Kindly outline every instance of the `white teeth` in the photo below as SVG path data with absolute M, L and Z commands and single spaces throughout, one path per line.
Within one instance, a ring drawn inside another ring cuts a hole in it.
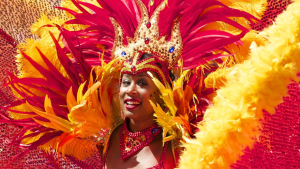
M 140 104 L 140 102 L 130 101 L 125 102 L 130 105 L 133 105 Z

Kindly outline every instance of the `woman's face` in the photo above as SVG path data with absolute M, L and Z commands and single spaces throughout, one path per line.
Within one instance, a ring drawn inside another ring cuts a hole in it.
M 121 109 L 123 112 L 125 117 L 135 120 L 146 120 L 150 118 L 153 118 L 153 115 L 154 111 L 151 105 L 149 100 L 150 100 L 154 103 L 156 103 L 159 98 L 158 89 L 147 72 L 143 72 L 136 75 L 131 75 L 127 74 L 123 74 L 120 89 L 120 93 L 119 93 Z M 157 76 L 155 72 L 149 71 L 155 76 Z

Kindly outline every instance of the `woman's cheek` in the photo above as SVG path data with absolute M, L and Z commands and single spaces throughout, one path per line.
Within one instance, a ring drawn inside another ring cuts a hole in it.
M 147 103 L 151 104 L 150 103 L 151 100 L 155 105 L 156 101 L 156 97 L 153 91 L 149 92 L 149 90 L 144 96 L 144 100 L 147 100 Z
M 124 105 L 124 101 L 125 97 L 126 89 L 123 88 L 125 87 L 121 87 L 119 91 L 119 95 L 120 105 L 123 106 Z
M 120 87 L 119 91 L 119 95 L 120 99 L 123 98 L 124 98 L 126 92 L 126 88 L 124 87 Z

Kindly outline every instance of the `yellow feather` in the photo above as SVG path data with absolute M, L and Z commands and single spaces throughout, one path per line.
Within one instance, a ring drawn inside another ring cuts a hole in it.
M 186 143 L 183 143 L 184 150 L 179 163 L 179 168 L 208 168 L 229 168 L 243 154 L 243 150 L 247 147 L 252 147 L 256 138 L 260 136 L 261 120 L 263 117 L 263 110 L 267 110 L 271 114 L 275 112 L 274 107 L 282 102 L 282 97 L 287 94 L 287 86 L 292 80 L 299 81 L 296 75 L 300 70 L 300 10 L 300 1 L 296 0 L 294 3 L 288 6 L 287 10 L 277 17 L 276 22 L 271 26 L 263 31 L 260 35 L 268 38 L 266 43 L 258 47 L 255 42 L 251 46 L 251 51 L 249 59 L 229 69 L 224 76 L 226 81 L 221 88 L 217 91 L 217 95 L 214 99 L 214 106 L 208 108 L 205 114 L 204 120 L 197 126 L 201 132 L 195 133 L 196 139 L 186 139 Z
M 189 121 L 187 113 L 189 113 L 190 108 L 188 107 L 183 107 L 187 110 L 183 112 L 177 112 L 178 110 L 176 105 L 175 105 L 173 93 L 178 94 L 177 102 L 184 104 L 186 103 L 185 99 L 188 98 L 192 98 L 192 91 L 187 89 L 183 92 L 182 86 L 184 77 L 185 77 L 188 72 L 189 71 L 185 71 L 183 74 L 174 84 L 176 84 L 173 89 L 169 86 L 165 87 L 158 79 L 153 76 L 151 72 L 147 72 L 151 77 L 156 86 L 158 86 L 159 89 L 161 94 L 161 98 L 162 98 L 166 106 L 169 110 L 166 112 L 163 110 L 159 104 L 156 105 L 150 100 L 151 105 L 153 108 L 155 112 L 154 116 L 157 117 L 156 121 L 157 121 L 159 125 L 163 127 L 163 142 L 169 141 L 176 138 L 177 139 L 183 139 L 183 135 L 184 136 L 189 138 L 190 136 L 188 132 L 185 130 L 190 127 L 185 123 Z M 184 116 L 180 116 L 181 113 Z M 185 128 L 181 126 L 185 126 L 187 128 Z M 182 121 L 185 120 L 186 122 Z M 168 132 L 168 137 L 167 135 Z
M 72 87 L 68 90 L 66 101 L 67 101 L 67 106 L 70 113 L 72 108 L 73 107 L 78 105 L 78 104 L 73 94 Z
M 28 102 L 26 102 L 28 106 L 32 111 L 41 116 L 51 121 L 51 122 L 56 128 L 56 129 L 66 132 L 71 132 L 75 126 L 71 124 L 66 120 L 59 117 L 55 115 L 46 113 L 46 112 L 41 111 L 36 108 L 33 107 L 35 106 L 31 106 Z
M 232 53 L 234 53 L 234 59 L 230 59 L 233 61 L 231 63 L 226 65 L 226 67 L 222 67 L 210 74 L 205 79 L 205 86 L 208 88 L 214 88 L 218 89 L 224 86 L 227 81 L 230 80 L 234 80 L 232 79 L 236 77 L 236 72 L 231 69 L 230 67 L 236 65 L 234 64 L 242 63 L 246 60 L 249 59 L 250 49 L 250 45 L 254 42 L 256 43 L 258 47 L 263 45 L 266 43 L 266 39 L 262 35 L 256 34 L 258 33 L 254 31 L 250 31 L 241 39 L 243 43 L 243 45 L 241 46 L 237 46 L 233 44 L 232 44 L 228 46 L 228 50 Z
M 86 81 L 84 83 L 79 86 L 77 94 L 77 102 L 80 103 L 80 101 L 84 100 L 83 99 L 83 88 L 85 87 Z
M 45 109 L 47 114 L 56 115 L 52 107 L 51 101 L 49 97 L 48 96 L 48 95 L 45 96 L 44 107 Z
M 42 133 L 39 134 L 39 135 L 32 137 L 30 137 L 23 139 L 21 143 L 24 144 L 30 144 L 36 141 L 46 133 L 44 132 Z M 33 133 L 34 132 L 28 131 L 23 135 L 25 136 Z
M 258 18 L 260 18 L 263 14 L 265 11 L 267 4 L 267 0 L 238 0 L 240 1 L 232 0 L 221 0 L 222 3 L 230 7 L 244 11 L 253 15 Z
M 191 70 L 186 70 L 181 73 L 179 78 L 174 82 L 175 86 L 179 86 L 182 87 L 183 85 L 183 83 L 188 73 L 190 73 Z
M 61 6 L 70 9 L 79 13 L 82 13 L 73 3 L 71 0 L 64 0 L 61 2 Z M 96 6 L 101 7 L 97 1 L 93 0 L 79 0 L 77 1 L 86 2 L 92 4 Z M 66 15 L 70 17 L 74 17 L 72 15 L 67 12 L 66 11 Z M 89 9 L 82 5 L 81 6 L 87 10 L 89 10 Z
M 34 118 L 32 118 L 32 119 L 43 126 L 54 129 L 58 130 L 56 129 L 59 129 L 52 124 L 53 123 L 41 121 Z

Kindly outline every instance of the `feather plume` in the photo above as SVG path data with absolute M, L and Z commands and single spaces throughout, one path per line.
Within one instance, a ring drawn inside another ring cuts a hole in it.
M 261 17 L 264 13 L 266 9 L 267 4 L 268 4 L 266 0 L 241 0 L 237 1 L 233 0 L 221 0 L 221 2 L 227 6 L 232 7 L 232 8 L 247 12 L 258 18 L 262 18 Z
M 164 105 L 161 105 L 157 103 L 150 102 L 154 110 L 157 122 L 159 125 L 163 127 L 163 143 L 174 139 L 181 140 L 192 137 L 194 133 L 190 124 L 197 116 L 199 112 L 193 107 L 198 104 L 193 104 L 193 95 L 194 97 L 193 89 L 194 85 L 191 84 L 192 88 L 188 85 L 184 85 L 184 80 L 189 71 L 184 71 L 180 78 L 174 82 L 174 85 L 172 89 L 167 83 L 166 87 L 156 78 L 149 72 L 147 73 L 151 76 L 153 81 L 158 88 L 160 92 Z M 161 108 L 164 107 L 164 109 Z
M 235 77 L 225 83 L 225 86 L 217 91 L 217 95 L 214 99 L 214 106 L 207 109 L 203 120 L 197 127 L 201 130 L 195 134 L 196 139 L 190 139 L 184 144 L 185 150 L 181 157 L 179 168 L 191 168 L 197 166 L 197 168 L 229 168 L 242 154 L 243 149 L 247 147 L 252 147 L 256 137 L 260 135 L 259 129 L 263 115 L 263 109 L 272 114 L 275 112 L 275 106 L 282 102 L 282 97 L 287 95 L 287 85 L 293 81 L 300 81 L 297 77 L 297 73 L 300 69 L 299 47 L 300 41 L 299 33 L 300 27 L 300 1 L 298 0 L 288 6 L 287 10 L 277 17 L 276 22 L 271 26 L 260 34 L 267 38 L 268 42 L 258 48 L 254 42 L 251 46 L 251 52 L 249 60 L 232 68 L 228 75 L 234 75 Z
M 25 126 L 13 142 L 20 145 L 26 150 L 18 155 L 15 159 L 38 147 L 50 152 L 51 147 L 63 155 L 72 155 L 79 159 L 84 159 L 96 152 L 96 143 L 102 144 L 106 134 L 120 118 L 120 110 L 119 101 L 117 96 L 120 72 L 123 64 L 118 60 L 112 61 L 110 57 L 115 35 L 112 24 L 109 17 L 113 17 L 119 22 L 127 37 L 133 37 L 141 16 L 135 1 L 126 0 L 96 1 L 88 0 L 84 2 L 77 0 L 65 0 L 61 9 L 65 11 L 68 19 L 53 18 L 49 19 L 44 15 L 32 26 L 32 32 L 37 34 L 41 38 L 37 40 L 28 39 L 26 43 L 20 45 L 20 53 L 17 57 L 21 74 L 17 75 L 10 74 L 10 81 L 7 83 L 13 90 L 17 100 L 5 109 L 11 110 L 10 116 L 19 120 L 1 120 L 0 122 L 9 122 Z M 240 40 L 248 31 L 249 24 L 253 23 L 257 19 L 243 11 L 232 9 L 218 1 L 214 0 L 195 1 L 191 0 L 164 1 L 168 5 L 161 13 L 160 18 L 165 20 L 159 24 L 161 35 L 169 35 L 172 21 L 178 16 L 182 16 L 180 29 L 185 46 L 180 69 L 194 68 L 194 71 L 184 71 L 180 76 L 173 89 L 169 86 L 164 87 L 157 79 L 153 79 L 156 85 L 158 85 L 166 106 L 170 110 L 166 114 L 160 105 L 152 104 L 156 112 L 158 123 L 164 127 L 164 142 L 174 138 L 192 137 L 195 129 L 188 123 L 192 121 L 198 122 L 197 116 L 203 113 L 200 107 L 206 107 L 209 101 L 205 94 L 211 94 L 213 90 L 209 89 L 204 89 L 202 67 L 198 66 L 206 63 L 210 60 L 224 61 L 220 58 L 227 56 L 232 52 L 238 53 L 235 49 L 236 45 L 243 44 Z M 149 5 L 149 0 L 143 0 L 150 15 L 163 0 L 158 0 Z M 245 8 L 245 11 L 257 12 L 257 8 L 242 2 L 237 8 Z M 216 22 L 219 28 L 212 32 L 212 30 Z M 185 80 L 187 76 L 191 77 L 190 81 Z M 273 105 L 276 100 L 267 102 Z M 233 19 L 238 17 L 238 23 Z M 171 134 L 168 138 L 165 133 Z M 259 3 L 255 1 L 254 5 Z

